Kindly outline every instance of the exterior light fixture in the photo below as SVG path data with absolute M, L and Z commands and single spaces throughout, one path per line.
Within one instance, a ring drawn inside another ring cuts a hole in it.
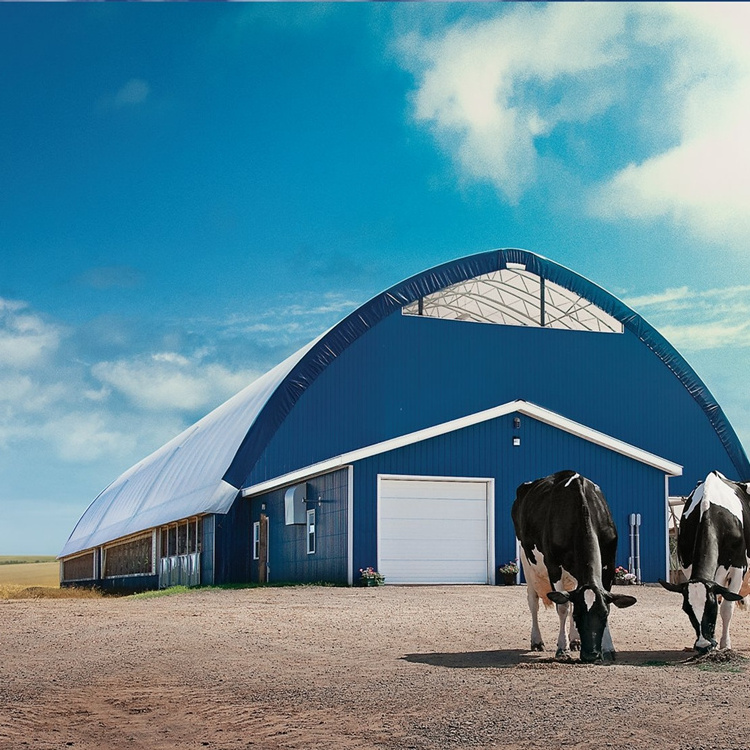
M 513 428 L 515 429 L 519 429 L 521 424 L 521 421 L 519 417 L 514 417 L 513 422 Z

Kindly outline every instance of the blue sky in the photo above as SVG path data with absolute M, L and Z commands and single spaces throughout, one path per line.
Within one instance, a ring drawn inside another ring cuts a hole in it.
M 468 4 L 41 4 L 0 5 L 0 554 L 56 554 L 88 503 L 116 476 L 373 295 L 408 276 L 444 261 L 497 247 L 524 247 L 568 266 L 619 296 L 659 328 L 692 364 L 720 402 L 746 447 L 750 446 L 750 401 L 746 374 L 750 358 L 750 8 L 747 4 L 490 3 Z

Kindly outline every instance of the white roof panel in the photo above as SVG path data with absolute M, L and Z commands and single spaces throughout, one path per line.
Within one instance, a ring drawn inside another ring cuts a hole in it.
M 128 470 L 101 492 L 81 517 L 61 553 L 61 557 L 166 523 L 204 513 L 226 513 L 239 490 L 222 479 L 246 434 L 279 384 L 317 341 L 315 339 L 196 423 Z

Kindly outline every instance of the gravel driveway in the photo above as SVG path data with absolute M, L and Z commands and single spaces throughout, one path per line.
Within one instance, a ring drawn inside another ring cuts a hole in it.
M 736 612 L 732 629 L 735 650 L 729 662 L 687 662 L 694 637 L 678 596 L 653 586 L 628 588 L 639 600 L 633 608 L 611 611 L 612 634 L 619 653 L 614 667 L 550 662 L 551 655 L 528 652 L 530 623 L 525 587 L 452 586 L 420 587 L 388 586 L 374 589 L 315 587 L 199 591 L 153 599 L 111 598 L 88 600 L 0 601 L 0 748 L 130 748 L 148 750 L 183 748 L 465 748 L 719 748 L 750 749 L 750 661 L 750 613 Z M 556 641 L 557 617 L 551 609 L 539 615 L 543 635 L 550 650 Z

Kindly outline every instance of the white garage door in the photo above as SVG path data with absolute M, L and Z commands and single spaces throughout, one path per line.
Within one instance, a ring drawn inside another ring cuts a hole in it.
M 487 533 L 491 527 L 492 510 L 490 480 L 380 477 L 378 499 L 378 567 L 388 583 L 487 583 L 489 579 L 488 560 L 493 558 L 491 535 Z

